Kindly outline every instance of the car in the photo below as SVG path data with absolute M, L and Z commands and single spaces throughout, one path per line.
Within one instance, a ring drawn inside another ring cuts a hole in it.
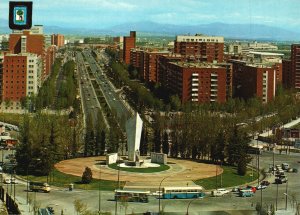
M 256 188 L 255 186 L 251 186 L 249 185 L 244 189 L 247 190 L 245 189 L 252 190 L 253 193 L 255 193 L 257 189 Z
M 265 185 L 259 184 L 261 185 L 256 186 L 256 189 L 259 190 L 267 188 L 267 186 Z
M 266 180 L 265 180 L 261 182 L 261 185 L 269 186 L 270 184 L 270 182 Z
M 3 182 L 6 184 L 10 184 L 11 183 L 11 179 L 9 178 L 4 178 Z

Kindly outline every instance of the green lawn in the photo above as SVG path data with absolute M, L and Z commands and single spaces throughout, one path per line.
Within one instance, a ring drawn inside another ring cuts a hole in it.
M 92 181 L 90 184 L 82 184 L 80 183 L 81 179 L 81 177 L 65 174 L 57 170 L 55 170 L 51 173 L 51 177 L 48 178 L 48 180 L 47 180 L 47 176 L 42 176 L 38 177 L 29 175 L 29 181 L 44 182 L 48 182 L 50 185 L 55 186 L 68 188 L 68 185 L 73 182 L 75 190 L 77 188 L 81 189 L 90 190 L 98 190 L 99 188 L 99 181 L 100 181 L 100 190 L 111 191 L 117 188 L 118 184 L 118 181 L 98 180 L 94 179 Z M 124 182 L 120 182 L 120 187 L 122 188 L 125 184 Z M 24 179 L 26 179 L 26 176 L 23 176 Z M 117 180 L 117 175 L 116 178 Z
M 123 171 L 131 172 L 144 173 L 151 173 L 165 171 L 169 169 L 170 167 L 168 165 L 160 164 L 160 166 L 158 167 L 141 168 L 131 168 L 121 167 L 120 170 Z M 118 168 L 117 164 L 110 164 L 112 165 L 108 165 L 108 167 L 114 169 L 118 170 Z
M 222 187 L 221 184 L 221 176 L 219 175 L 216 182 L 216 176 L 204 179 L 201 179 L 194 181 L 196 184 L 202 186 L 207 190 L 216 188 L 216 183 L 219 183 L 218 184 L 218 188 L 223 187 L 230 187 L 237 186 L 248 183 L 253 181 L 258 178 L 257 177 L 258 175 L 256 171 L 253 171 L 253 176 L 251 176 L 252 172 L 251 170 L 248 170 L 246 175 L 245 176 L 241 176 L 237 174 L 237 168 L 235 167 L 228 166 L 224 166 L 222 167 L 224 171 L 222 175 Z

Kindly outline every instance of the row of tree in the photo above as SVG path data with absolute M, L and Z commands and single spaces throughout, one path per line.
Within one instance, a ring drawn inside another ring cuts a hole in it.
M 53 168 L 53 165 L 58 161 L 72 157 L 75 157 L 80 148 L 78 132 L 79 134 L 79 127 L 75 125 L 71 124 L 67 116 L 49 115 L 38 112 L 32 118 L 28 115 L 24 115 L 22 123 L 20 127 L 19 138 L 20 143 L 17 147 L 16 151 L 17 171 L 19 173 L 25 174 L 28 172 L 35 175 L 48 175 Z

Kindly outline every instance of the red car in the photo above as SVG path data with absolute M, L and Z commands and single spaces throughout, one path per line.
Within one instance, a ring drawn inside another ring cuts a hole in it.
M 255 193 L 257 189 L 255 186 L 251 186 L 249 185 L 245 188 L 247 189 L 251 189 L 253 193 Z

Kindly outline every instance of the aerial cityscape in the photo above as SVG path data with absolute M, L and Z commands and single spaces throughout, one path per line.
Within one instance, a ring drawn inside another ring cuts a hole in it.
M 45 215 L 106 215 L 115 214 L 160 215 L 165 214 L 216 215 L 296 215 L 300 214 L 300 185 L 299 181 L 300 149 L 300 4 L 295 0 L 267 1 L 251 0 L 239 1 L 205 0 L 133 0 L 13 1 L 5 0 L 0 3 L 0 214 Z

